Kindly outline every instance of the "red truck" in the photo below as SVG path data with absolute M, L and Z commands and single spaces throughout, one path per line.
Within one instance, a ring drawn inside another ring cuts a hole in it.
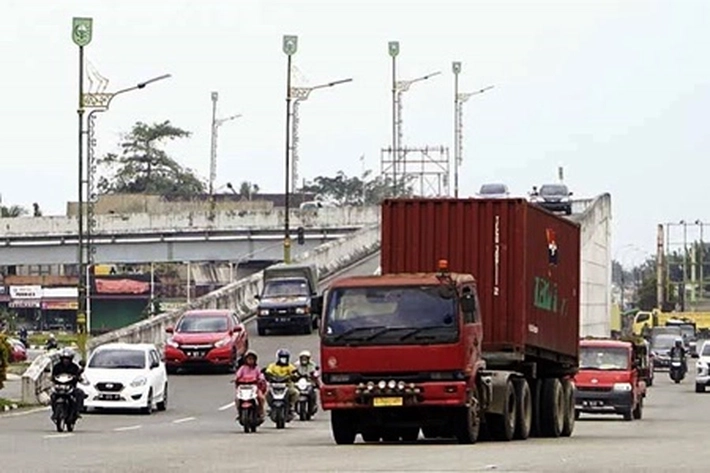
M 381 275 L 343 278 L 333 283 L 328 290 L 320 328 L 322 371 L 321 403 L 331 414 L 332 433 L 336 444 L 352 444 L 359 433 L 365 442 L 417 440 L 420 430 L 426 438 L 454 438 L 460 443 L 475 443 L 481 434 L 500 440 L 524 439 L 532 435 L 555 437 L 572 435 L 575 420 L 574 387 L 572 380 L 578 365 L 580 258 L 580 225 L 519 199 L 409 199 L 384 201 L 382 208 Z
M 580 341 L 580 357 L 579 370 L 574 380 L 576 387 L 576 419 L 581 413 L 598 414 L 619 414 L 627 421 L 642 419 L 643 403 L 652 368 L 649 362 L 648 347 L 643 339 L 636 343 L 632 340 L 584 339 Z

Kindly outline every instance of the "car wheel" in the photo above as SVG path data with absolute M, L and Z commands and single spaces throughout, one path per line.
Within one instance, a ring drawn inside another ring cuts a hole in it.
M 146 405 L 147 406 L 142 409 L 142 414 L 148 415 L 152 414 L 153 408 L 153 393 L 152 388 L 151 388 L 148 393 Z
M 163 396 L 162 400 L 156 405 L 158 411 L 164 411 L 167 409 L 168 403 L 168 384 L 166 383 L 164 387 Z

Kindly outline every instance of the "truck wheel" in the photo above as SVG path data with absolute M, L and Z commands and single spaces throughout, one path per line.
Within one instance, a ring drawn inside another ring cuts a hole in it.
M 530 437 L 542 437 L 540 422 L 541 422 L 540 413 L 542 382 L 543 380 L 537 379 L 531 381 L 530 385 L 532 398 L 532 419 Z
M 640 420 L 642 419 L 643 409 L 643 398 L 640 398 L 636 406 L 633 411 L 633 419 L 636 420 Z
M 569 379 L 562 380 L 562 385 L 564 396 L 565 406 L 565 410 L 563 422 L 563 427 L 561 433 L 561 437 L 569 437 L 572 435 L 575 425 L 576 416 L 575 407 L 575 387 L 573 382 Z
M 696 383 L 695 388 L 695 392 L 698 393 L 704 393 L 705 391 L 705 385 Z
M 402 441 L 412 443 L 417 441 L 419 436 L 420 429 L 417 427 L 411 428 L 407 428 L 401 429 L 400 433 Z
M 331 431 L 336 444 L 341 445 L 350 445 L 354 443 L 356 435 L 356 431 L 353 424 L 352 419 L 348 412 L 345 412 L 336 410 L 331 412 Z
M 455 414 L 453 419 L 455 424 L 454 429 L 456 440 L 461 444 L 473 444 L 478 440 L 481 424 L 480 395 L 477 387 L 474 392 L 470 394 L 469 404 L 471 405 L 460 408 L 461 412 Z
M 556 438 L 560 436 L 564 426 L 565 404 L 563 388 L 558 378 L 545 378 L 542 382 L 540 405 L 540 426 L 541 434 L 546 437 Z
M 380 441 L 380 436 L 379 432 L 375 429 L 374 428 L 372 429 L 368 429 L 360 433 L 364 442 L 371 443 L 375 443 Z
M 507 380 L 503 403 L 503 414 L 490 414 L 486 416 L 487 424 L 490 430 L 491 435 L 494 440 L 504 441 L 508 441 L 512 440 L 516 429 L 517 421 L 517 399 L 514 385 L 512 380 Z
M 622 413 L 623 419 L 625 421 L 632 421 L 633 419 L 633 409 L 631 408 L 630 408 Z
M 517 420 L 514 438 L 516 439 L 523 440 L 529 438 L 532 425 L 532 410 L 533 412 L 532 394 L 527 380 L 523 378 L 515 380 L 517 404 Z

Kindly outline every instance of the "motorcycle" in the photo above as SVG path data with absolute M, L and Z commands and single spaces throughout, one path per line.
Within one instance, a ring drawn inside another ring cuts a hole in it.
M 64 373 L 53 378 L 53 388 L 52 419 L 55 423 L 57 432 L 63 432 L 65 427 L 68 432 L 73 432 L 78 417 L 78 413 L 76 409 L 77 404 L 73 394 L 75 382 L 75 377 L 69 374 Z
M 671 361 L 669 372 L 670 379 L 674 381 L 677 385 L 684 379 L 685 375 L 685 370 L 681 359 L 677 357 L 673 357 Z
M 277 430 L 285 428 L 285 424 L 291 420 L 288 393 L 288 377 L 274 377 L 272 376 L 268 378 L 267 402 L 269 407 L 269 417 L 276 426 Z
M 317 410 L 317 406 L 314 386 L 309 377 L 307 376 L 301 376 L 297 381 L 296 386 L 299 392 L 299 398 L 296 407 L 296 411 L 301 421 L 306 421 L 310 420 Z
M 239 422 L 243 427 L 245 433 L 255 433 L 257 428 L 263 421 L 260 416 L 260 410 L 258 394 L 258 387 L 256 383 L 237 383 L 237 405 Z

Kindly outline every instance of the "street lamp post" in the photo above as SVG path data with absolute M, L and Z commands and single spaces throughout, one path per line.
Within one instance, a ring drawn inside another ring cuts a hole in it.
M 319 89 L 327 88 L 346 83 L 352 82 L 353 78 L 349 78 L 309 87 L 290 87 L 290 95 L 293 102 L 292 118 L 291 149 L 291 192 L 296 192 L 299 177 L 298 174 L 298 165 L 299 161 L 298 148 L 299 138 L 298 131 L 300 122 L 299 117 L 299 107 L 300 103 L 308 99 L 312 91 Z
M 460 142 L 460 130 L 458 121 L 459 117 L 459 102 L 458 98 L 459 82 L 459 77 L 462 67 L 462 63 L 457 61 L 452 63 L 452 71 L 454 75 L 454 171 L 455 169 L 454 178 L 454 197 L 458 199 L 459 193 L 459 182 L 458 165 L 460 156 L 458 151 Z
M 454 163 L 455 185 L 455 197 L 458 198 L 459 186 L 459 169 L 462 163 L 463 153 L 463 104 L 468 101 L 468 99 L 475 95 L 481 94 L 495 87 L 491 85 L 476 91 L 467 93 L 459 93 L 457 85 L 455 99 L 456 103 L 455 138 L 455 152 Z M 455 77 L 459 77 L 457 73 Z
M 397 82 L 396 59 L 400 51 L 400 46 L 398 41 L 390 41 L 388 44 L 388 51 L 392 61 L 392 143 L 392 154 L 393 176 L 393 187 L 396 193 L 397 185 L 397 160 L 398 154 L 397 131 L 398 116 L 397 115 Z
M 216 180 L 217 168 L 217 150 L 218 130 L 220 126 L 227 122 L 241 117 L 242 115 L 238 114 L 219 119 L 217 117 L 217 112 L 218 92 L 215 91 L 211 93 L 212 107 L 211 138 L 210 165 L 210 169 L 209 192 L 211 199 L 214 199 L 214 185 Z
M 285 204 L 284 227 L 284 240 L 283 244 L 284 250 L 284 263 L 289 264 L 291 259 L 290 254 L 291 246 L 289 225 L 290 215 L 290 165 L 291 131 L 290 127 L 291 109 L 291 88 L 292 56 L 297 52 L 298 44 L 298 37 L 294 35 L 283 35 L 282 50 L 287 56 L 286 104 L 286 127 L 285 160 Z

